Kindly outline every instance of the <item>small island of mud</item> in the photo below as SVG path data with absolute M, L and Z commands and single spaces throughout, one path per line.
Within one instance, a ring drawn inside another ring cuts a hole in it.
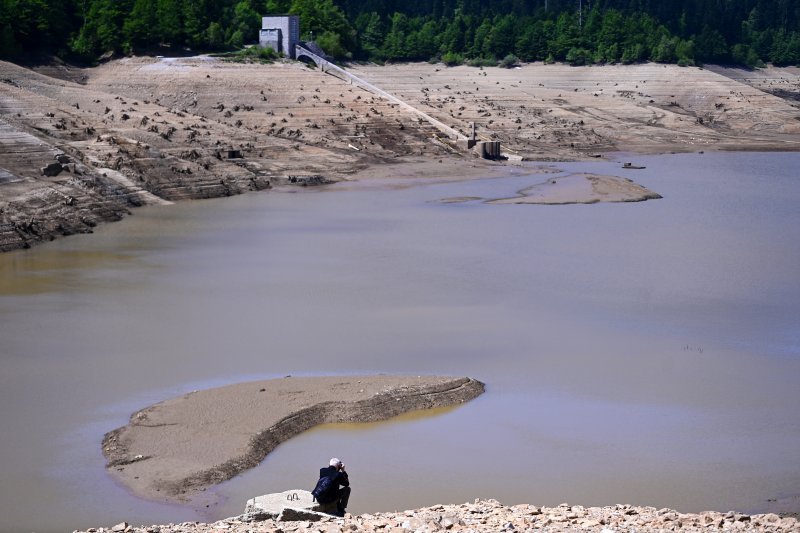
M 456 405 L 472 399 L 484 392 L 484 384 L 471 378 L 382 376 L 287 378 L 236 384 L 191 393 L 153 405 L 133 414 L 128 424 L 106 434 L 103 441 L 103 450 L 109 471 L 136 494 L 150 499 L 187 500 L 192 493 L 229 479 L 257 465 L 279 444 L 304 431 L 324 423 L 381 421 L 414 410 Z
M 486 201 L 491 204 L 543 204 L 552 205 L 575 204 L 589 204 L 603 202 L 636 202 L 662 198 L 662 196 L 628 179 L 615 176 L 580 173 L 561 177 L 551 178 L 539 184 L 520 190 L 518 196 Z

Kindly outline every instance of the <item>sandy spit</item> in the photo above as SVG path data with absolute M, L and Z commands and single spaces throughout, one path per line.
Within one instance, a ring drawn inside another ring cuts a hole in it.
M 587 204 L 603 202 L 636 202 L 662 198 L 660 195 L 628 179 L 615 176 L 588 174 L 582 173 L 555 178 L 551 178 L 539 184 L 520 190 L 516 197 L 491 200 L 486 203 L 495 204 L 541 204 L 552 205 L 575 204 Z
M 323 423 L 380 421 L 414 410 L 457 405 L 480 395 L 485 389 L 482 383 L 470 378 L 424 377 L 378 375 L 358 377 L 288 377 L 280 379 L 243 383 L 194 392 L 150 406 L 133 414 L 128 424 L 105 434 L 103 445 L 108 471 L 136 494 L 145 498 L 178 501 L 188 500 L 193 493 L 231 478 L 261 462 L 277 445 L 302 432 Z

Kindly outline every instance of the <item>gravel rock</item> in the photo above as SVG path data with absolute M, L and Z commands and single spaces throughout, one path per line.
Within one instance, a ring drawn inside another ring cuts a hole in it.
M 49 177 L 53 177 L 59 175 L 62 170 L 62 165 L 57 162 L 53 162 L 41 168 L 42 175 Z
M 337 518 L 301 509 L 283 509 L 294 517 L 292 523 L 268 518 L 255 524 L 238 517 L 219 521 L 212 524 L 191 523 L 126 528 L 136 533 L 207 533 L 224 531 L 228 533 L 288 533 L 294 531 L 309 531 L 339 533 L 355 531 L 406 532 L 454 532 L 475 533 L 507 531 L 544 532 L 588 531 L 602 533 L 681 531 L 706 533 L 726 531 L 779 532 L 800 532 L 800 525 L 795 518 L 769 514 L 750 516 L 735 512 L 680 513 L 674 510 L 624 505 L 602 507 L 588 507 L 564 505 L 553 508 L 526 505 L 506 506 L 494 500 L 477 500 L 460 505 L 441 505 L 393 513 L 377 513 Z M 301 516 L 302 513 L 310 513 L 316 516 Z M 86 533 L 99 530 L 90 528 Z M 567 518 L 579 514 L 579 518 Z

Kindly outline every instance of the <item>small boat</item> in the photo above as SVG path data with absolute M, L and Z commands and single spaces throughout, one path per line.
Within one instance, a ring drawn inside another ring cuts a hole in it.
M 625 162 L 622 168 L 629 169 L 644 169 L 647 167 L 643 166 L 633 165 L 633 164 L 629 162 Z

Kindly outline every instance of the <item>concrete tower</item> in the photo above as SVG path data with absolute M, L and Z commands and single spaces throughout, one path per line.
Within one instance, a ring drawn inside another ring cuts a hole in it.
M 262 28 L 260 32 L 259 42 L 260 46 L 273 48 L 276 52 L 281 53 L 293 59 L 295 58 L 295 45 L 300 41 L 300 32 L 299 17 L 295 15 L 283 15 L 277 16 L 262 17 Z

